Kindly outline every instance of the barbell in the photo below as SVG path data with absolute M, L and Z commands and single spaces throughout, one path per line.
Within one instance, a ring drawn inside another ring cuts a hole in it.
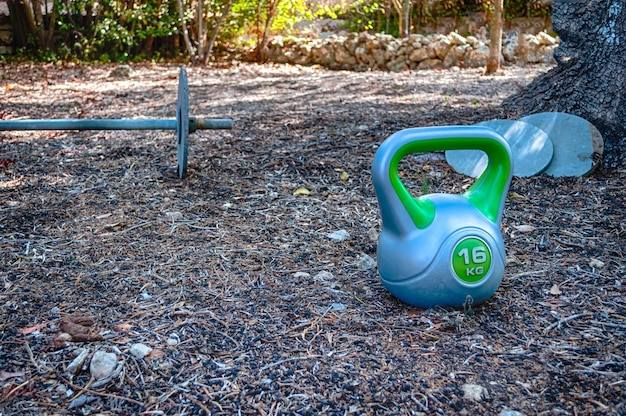
M 185 178 L 188 154 L 188 135 L 196 130 L 213 129 L 232 129 L 232 119 L 207 119 L 189 116 L 189 94 L 188 79 L 184 66 L 180 71 L 178 89 L 178 99 L 176 107 L 176 119 L 57 119 L 39 120 L 35 119 L 21 120 L 0 120 L 0 131 L 17 130 L 176 130 L 178 173 L 179 178 Z

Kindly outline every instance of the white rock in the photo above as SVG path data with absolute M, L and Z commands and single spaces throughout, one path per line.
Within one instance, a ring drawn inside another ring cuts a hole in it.
M 461 387 L 464 393 L 464 398 L 472 400 L 479 402 L 483 400 L 489 398 L 489 394 L 486 388 L 482 386 L 474 384 L 465 384 Z
M 334 280 L 335 276 L 331 273 L 327 271 L 322 271 L 314 276 L 314 280 L 319 281 L 324 283 L 330 280 Z
M 526 416 L 525 414 L 514 410 L 512 410 L 505 409 L 501 411 L 498 416 Z
M 339 230 L 334 232 L 327 235 L 328 238 L 335 241 L 342 241 L 347 239 L 351 236 L 350 235 L 346 230 Z
M 137 343 L 138 344 L 133 344 L 130 349 L 130 353 L 135 357 L 139 359 L 143 358 L 152 352 L 153 349 L 145 344 Z
M 367 270 L 371 270 L 375 268 L 376 262 L 373 258 L 368 255 L 364 253 L 361 253 L 357 261 L 357 268 L 364 271 Z
M 96 351 L 93 356 L 90 363 L 90 374 L 95 380 L 99 380 L 111 375 L 115 369 L 117 365 L 117 358 L 116 354 L 102 351 Z

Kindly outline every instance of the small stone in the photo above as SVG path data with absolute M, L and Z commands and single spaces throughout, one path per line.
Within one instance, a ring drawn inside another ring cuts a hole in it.
M 171 212 L 166 212 L 165 215 L 170 218 L 172 222 L 174 222 L 178 220 L 181 220 L 183 216 L 181 212 L 177 211 L 173 211 Z
M 83 395 L 82 395 L 70 402 L 69 406 L 68 404 L 68 409 L 72 409 L 81 407 L 88 403 L 90 401 L 95 399 L 85 394 Z
M 180 342 L 180 339 L 177 333 L 171 333 L 166 341 L 166 343 L 169 347 L 173 347 L 177 346 Z
M 347 307 L 345 304 L 341 303 L 332 303 L 330 309 L 333 310 L 343 310 L 347 308 Z
M 117 365 L 117 358 L 116 354 L 102 351 L 96 351 L 93 356 L 90 363 L 90 373 L 92 377 L 96 380 L 102 379 L 111 375 L 115 369 Z
M 66 370 L 70 380 L 81 370 L 86 360 L 89 353 L 89 350 L 85 348 L 81 348 L 76 351 L 76 357 L 68 366 Z
M 599 269 L 604 267 L 605 265 L 605 263 L 599 259 L 593 258 L 589 261 L 589 266 L 593 268 L 597 268 Z
M 334 280 L 335 276 L 331 273 L 327 271 L 322 271 L 314 276 L 314 280 L 319 281 L 323 283 L 325 283 L 329 280 Z
M 483 400 L 489 398 L 489 394 L 486 388 L 482 386 L 474 384 L 465 384 L 461 387 L 464 393 L 464 398 L 472 400 L 479 402 Z
M 137 344 L 133 344 L 130 349 L 130 353 L 136 358 L 141 359 L 143 358 L 152 352 L 152 348 L 144 344 L 138 343 Z
M 347 239 L 351 236 L 350 235 L 347 231 L 343 230 L 339 230 L 334 232 L 327 235 L 327 237 L 334 241 L 342 241 Z
M 518 411 L 506 409 L 504 409 L 497 415 L 500 416 L 526 416 L 525 414 Z
M 121 65 L 117 67 L 109 74 L 109 77 L 118 78 L 129 78 L 132 72 L 132 68 L 128 65 Z
M 376 262 L 373 258 L 368 255 L 364 253 L 361 253 L 357 261 L 357 269 L 365 271 L 374 269 Z

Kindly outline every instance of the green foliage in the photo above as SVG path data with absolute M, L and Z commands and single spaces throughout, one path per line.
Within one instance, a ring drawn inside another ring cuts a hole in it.
M 49 50 L 40 50 L 37 42 L 33 41 L 19 53 L 28 55 L 40 60 L 77 60 L 107 62 L 134 61 L 147 59 L 160 60 L 178 57 L 183 52 L 182 24 L 177 6 L 177 0 L 54 0 L 55 15 L 53 44 Z M 291 35 L 299 22 L 320 18 L 343 19 L 347 29 L 355 32 L 364 31 L 398 34 L 398 13 L 390 0 L 345 0 L 329 4 L 308 0 L 234 0 L 232 7 L 219 28 L 217 42 L 222 48 L 235 44 L 239 46 L 254 47 L 263 33 L 267 22 L 271 20 L 270 34 Z M 411 21 L 422 24 L 433 23 L 442 18 L 451 17 L 457 18 L 476 12 L 491 12 L 493 0 L 413 0 Z M 504 0 L 505 17 L 549 17 L 549 8 L 542 5 L 540 0 Z M 230 0 L 203 0 L 204 27 L 212 34 Z M 197 46 L 198 15 L 195 9 L 197 1 L 183 0 L 184 17 L 191 42 Z M 279 6 L 272 12 L 271 5 L 276 2 Z
M 379 2 L 367 0 L 357 0 L 348 7 L 343 17 L 346 19 L 346 28 L 351 31 L 356 32 L 364 31 L 377 32 L 384 31 L 382 32 L 390 33 L 390 29 L 388 25 L 382 25 L 389 20 L 386 18 L 387 11 Z M 397 35 L 397 24 L 394 31 Z
M 398 14 L 394 7 L 383 7 L 389 3 L 378 0 L 357 0 L 349 6 L 341 16 L 347 20 L 346 28 L 351 31 L 359 31 L 382 32 L 394 35 L 398 34 Z M 484 12 L 490 13 L 493 9 L 493 0 L 413 0 L 411 13 L 413 22 L 418 22 L 422 24 L 433 24 L 443 18 L 460 18 L 473 13 Z M 549 7 L 542 5 L 541 0 L 504 0 L 504 6 L 505 18 L 510 19 L 516 17 L 549 17 Z
M 89 0 L 71 0 L 67 1 L 55 0 L 54 6 L 59 17 L 57 24 L 57 32 L 65 40 L 57 47 L 66 53 L 70 51 L 79 58 L 85 60 L 96 60 L 101 62 L 122 61 L 128 61 L 133 54 L 140 53 L 142 42 L 151 37 L 165 37 L 172 36 L 178 33 L 179 18 L 175 0 L 147 0 L 135 2 L 122 0 L 101 0 L 96 3 Z
M 263 27 L 269 16 L 268 12 L 269 4 L 268 0 L 237 0 L 234 4 L 231 13 L 231 17 L 227 25 L 231 28 L 226 33 L 231 33 L 236 36 L 243 36 L 244 39 L 250 40 L 252 34 L 256 34 L 259 26 Z M 328 6 L 315 7 L 311 7 L 306 0 L 281 0 L 279 4 L 275 15 L 272 20 L 271 31 L 287 35 L 291 34 L 296 24 L 316 17 L 336 14 L 336 8 Z

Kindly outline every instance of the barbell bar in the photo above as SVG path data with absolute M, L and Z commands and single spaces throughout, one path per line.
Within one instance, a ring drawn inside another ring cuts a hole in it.
M 181 179 L 185 177 L 188 157 L 188 135 L 196 130 L 215 129 L 232 129 L 232 119 L 208 119 L 189 116 L 189 91 L 186 71 L 184 67 L 180 71 L 178 89 L 178 99 L 176 107 L 176 119 L 60 119 L 38 120 L 34 119 L 24 120 L 0 120 L 0 131 L 17 130 L 176 130 L 177 136 L 177 150 L 178 174 Z

